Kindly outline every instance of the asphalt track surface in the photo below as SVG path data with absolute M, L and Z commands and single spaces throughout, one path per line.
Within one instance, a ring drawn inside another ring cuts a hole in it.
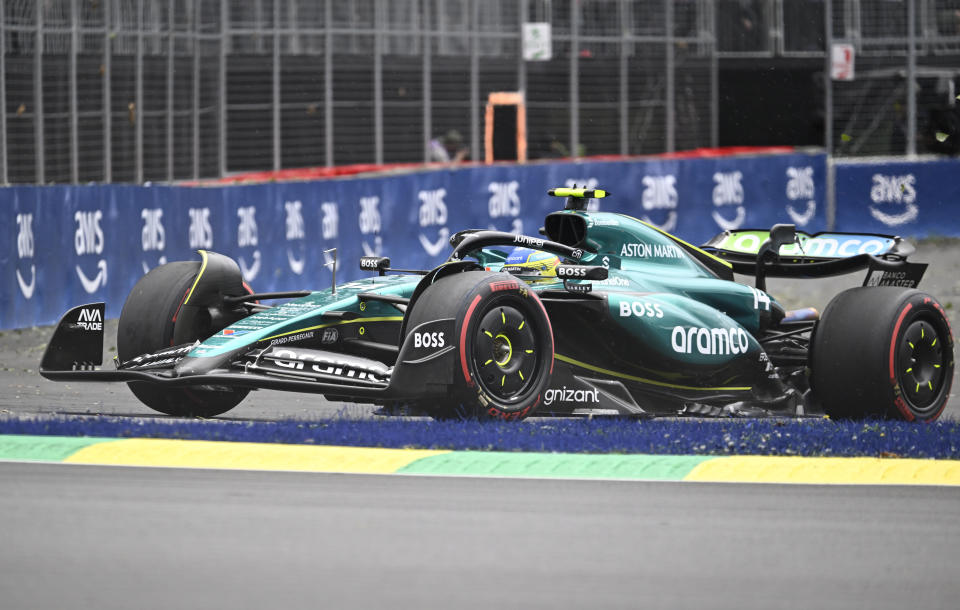
M 0 554 L 0 585 L 4 609 L 73 607 L 120 608 L 570 608 L 955 608 L 960 591 L 956 568 L 960 491 L 951 488 L 811 486 L 566 481 L 246 472 L 0 463 L 3 550 Z

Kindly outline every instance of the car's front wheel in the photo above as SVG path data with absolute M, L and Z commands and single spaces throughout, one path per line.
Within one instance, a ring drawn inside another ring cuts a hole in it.
M 439 404 L 425 406 L 438 418 L 470 417 L 517 420 L 530 416 L 535 412 L 552 373 L 554 354 L 552 330 L 546 311 L 536 294 L 522 281 L 507 274 L 481 271 L 470 271 L 444 277 L 425 290 L 415 303 L 406 327 L 412 330 L 423 322 L 453 317 L 457 320 L 458 364 L 451 389 L 450 399 Z

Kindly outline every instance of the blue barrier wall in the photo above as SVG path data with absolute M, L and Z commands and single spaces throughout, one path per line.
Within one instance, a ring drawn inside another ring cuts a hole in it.
M 960 159 L 939 159 L 929 161 L 876 163 L 839 163 L 835 165 L 836 172 L 835 187 L 837 205 L 836 231 L 887 233 L 916 237 L 939 236 L 960 236 Z
M 559 209 L 563 201 L 546 196 L 548 187 L 577 185 L 608 188 L 614 195 L 600 202 L 602 209 L 632 214 L 694 243 L 702 243 L 724 228 L 765 228 L 777 222 L 793 222 L 808 231 L 825 230 L 825 154 L 800 154 L 667 160 L 663 159 L 458 168 L 385 177 L 214 187 L 96 185 L 92 186 L 11 187 L 0 190 L 0 264 L 3 280 L 0 329 L 52 323 L 69 307 L 86 302 L 106 300 L 108 316 L 117 317 L 131 287 L 147 270 L 170 260 L 198 260 L 195 249 L 210 249 L 236 258 L 250 284 L 259 291 L 328 287 L 331 281 L 328 248 L 338 248 L 338 282 L 361 276 L 356 260 L 363 254 L 386 254 L 398 268 L 429 268 L 443 261 L 450 249 L 447 240 L 452 233 L 465 228 L 491 228 L 536 235 L 546 213 Z

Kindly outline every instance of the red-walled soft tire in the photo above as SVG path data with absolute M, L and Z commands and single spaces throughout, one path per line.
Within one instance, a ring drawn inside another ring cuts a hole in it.
M 534 414 L 552 374 L 554 354 L 552 329 L 545 309 L 536 294 L 522 281 L 508 274 L 482 271 L 468 271 L 441 278 L 422 293 L 412 308 L 405 328 L 412 329 L 427 321 L 452 317 L 457 320 L 455 336 L 458 352 L 457 365 L 449 399 L 437 405 L 424 405 L 436 418 L 469 418 L 519 420 Z
M 860 287 L 841 292 L 829 303 L 815 329 L 810 354 L 811 388 L 827 414 L 836 418 L 884 417 L 914 421 L 934 421 L 940 416 L 949 397 L 954 372 L 953 337 L 944 309 L 932 296 L 918 290 L 889 287 Z

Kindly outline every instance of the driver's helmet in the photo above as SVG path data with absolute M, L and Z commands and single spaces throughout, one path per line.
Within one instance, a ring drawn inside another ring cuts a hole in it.
M 515 247 L 508 255 L 504 263 L 504 271 L 524 274 L 538 272 L 541 277 L 556 277 L 555 269 L 560 262 L 559 256 L 525 247 Z

